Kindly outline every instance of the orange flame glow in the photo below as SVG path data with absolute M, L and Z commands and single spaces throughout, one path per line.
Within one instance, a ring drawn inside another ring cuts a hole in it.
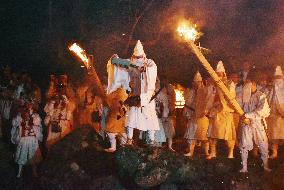
M 73 43 L 69 48 L 69 50 L 75 53 L 83 62 L 87 69 L 88 67 L 89 69 L 89 61 L 87 55 L 83 49 L 78 45 L 75 43 Z
M 184 93 L 184 92 L 178 89 L 174 89 L 175 93 L 176 100 L 175 104 L 175 108 L 183 108 L 185 104 Z
M 184 23 L 179 26 L 178 26 L 177 30 L 178 34 L 186 40 L 189 40 L 194 42 L 195 41 L 201 36 L 201 33 L 198 32 L 196 28 L 197 27 L 196 23 L 194 26 L 192 26 L 188 23 Z

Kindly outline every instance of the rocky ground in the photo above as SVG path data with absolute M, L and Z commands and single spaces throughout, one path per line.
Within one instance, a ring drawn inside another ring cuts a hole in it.
M 164 148 L 157 148 L 133 146 L 122 147 L 114 154 L 104 153 L 102 149 L 108 146 L 106 142 L 91 128 L 79 128 L 66 137 L 52 148 L 40 166 L 40 178 L 33 178 L 31 175 L 31 169 L 26 167 L 23 174 L 23 177 L 19 179 L 15 178 L 16 174 L 16 166 L 13 162 L 12 147 L 9 147 L 6 143 L 0 142 L 0 189 L 38 189 L 42 190 L 77 189 L 84 189 L 88 190 L 95 189 L 115 190 L 134 189 L 170 190 L 183 189 L 220 189 L 245 190 L 252 189 L 267 190 L 284 189 L 284 159 L 271 160 L 270 164 L 273 170 L 271 173 L 266 173 L 262 170 L 260 158 L 249 158 L 249 174 L 238 174 L 241 162 L 238 154 L 236 159 L 229 159 L 222 157 L 226 151 L 221 142 L 219 152 L 221 156 L 217 159 L 205 160 L 198 147 L 196 157 L 189 159 L 182 155 L 186 145 L 181 141 L 175 142 L 176 153 L 169 151 Z

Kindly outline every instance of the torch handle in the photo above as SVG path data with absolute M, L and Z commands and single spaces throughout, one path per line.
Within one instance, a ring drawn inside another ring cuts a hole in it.
M 103 103 L 109 107 L 110 105 L 110 103 L 108 99 L 105 91 L 100 79 L 99 78 L 95 69 L 92 65 L 88 70 L 88 74 L 93 78 L 92 84 L 89 84 L 93 86 L 94 86 L 99 95 L 101 96 Z
M 195 42 L 189 41 L 187 43 L 189 46 L 193 51 L 203 66 L 207 71 L 213 79 L 218 87 L 220 88 L 226 98 L 236 111 L 241 115 L 245 114 L 244 113 L 243 109 L 240 106 L 236 100 L 229 91 L 228 89 L 223 82 L 216 73 L 207 60 L 194 43 Z

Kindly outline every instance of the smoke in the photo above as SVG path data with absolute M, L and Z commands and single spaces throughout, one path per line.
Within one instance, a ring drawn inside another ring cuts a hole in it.
M 284 1 L 280 0 L 276 0 L 272 1 L 268 0 L 193 0 L 189 1 L 183 0 L 173 0 L 169 12 L 176 12 L 177 17 L 181 17 L 190 18 L 195 24 L 196 22 L 204 34 L 200 41 L 202 46 L 211 49 L 215 57 L 222 59 L 226 64 L 232 66 L 234 71 L 239 68 L 241 63 L 247 60 L 253 64 L 261 67 L 265 67 L 268 65 L 273 65 L 277 64 L 284 65 L 284 42 L 284 19 L 283 15 L 284 9 Z

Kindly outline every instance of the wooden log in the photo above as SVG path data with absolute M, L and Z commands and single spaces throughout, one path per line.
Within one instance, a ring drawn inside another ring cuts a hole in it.
M 216 73 L 207 60 L 195 44 L 191 41 L 187 41 L 187 43 L 188 45 L 195 54 L 203 66 L 207 71 L 213 79 L 216 84 L 221 90 L 226 98 L 236 111 L 242 116 L 244 113 L 243 109 L 240 106 L 233 95 L 230 93 L 228 89 L 223 82 Z

